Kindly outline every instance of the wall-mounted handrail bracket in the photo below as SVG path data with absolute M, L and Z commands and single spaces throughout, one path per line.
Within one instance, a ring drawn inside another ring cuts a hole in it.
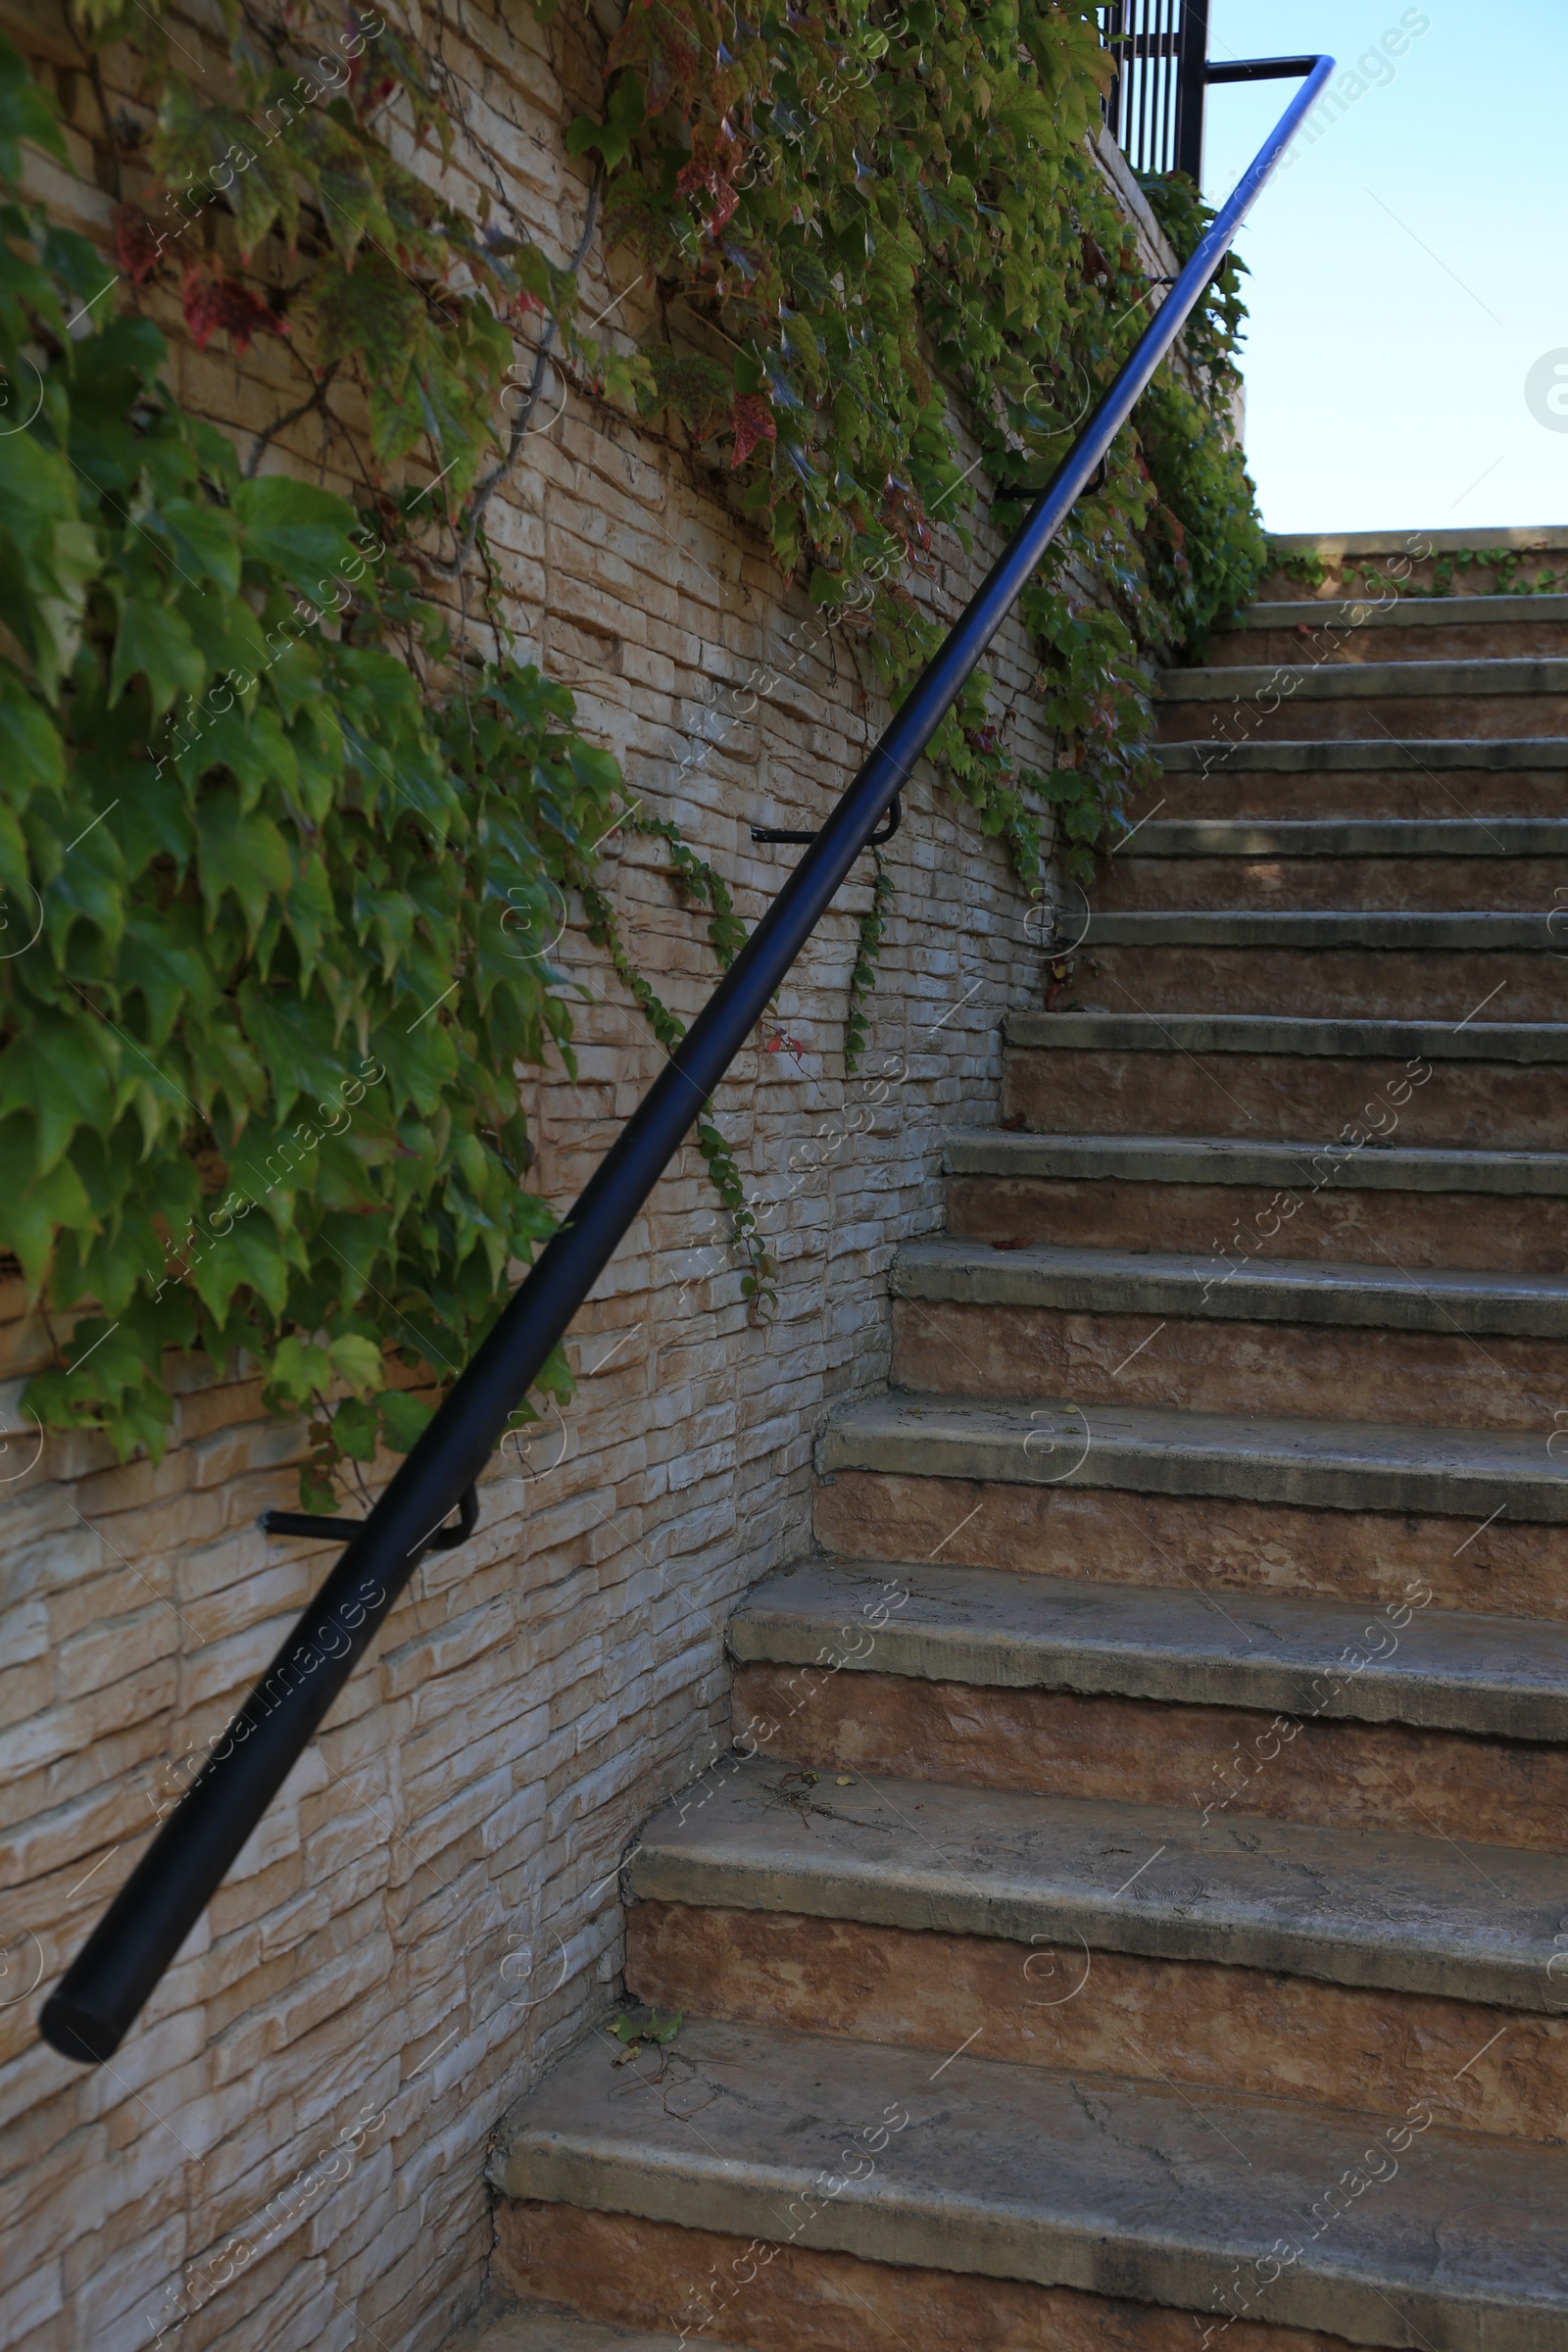
M 303 1513 L 270 1508 L 260 1513 L 258 1523 L 264 1534 L 347 1542 L 368 1522 L 340 1515 Z M 475 1489 L 471 1485 L 459 1500 L 457 1525 L 440 1527 L 425 1540 L 423 1549 L 443 1551 L 456 1548 L 468 1540 L 478 1523 L 478 1502 Z
M 806 830 L 754 826 L 749 827 L 753 843 L 804 845 L 814 843 L 818 837 L 816 829 Z M 884 825 L 870 835 L 865 846 L 878 848 L 896 835 L 902 821 L 902 794 L 896 791 Z
M 452 1513 L 463 1508 L 501 1438 L 621 1242 L 878 829 L 953 704 L 1153 377 L 1335 66 L 1322 56 L 1209 227 L 1076 442 L 1014 532 L 575 1202 L 384 1490 L 226 1731 L 215 1738 L 207 1763 L 157 1832 L 41 2011 L 40 2032 L 55 2050 L 84 2063 L 112 2057 Z M 1189 36 L 1204 10 L 1190 0 L 1182 21 Z

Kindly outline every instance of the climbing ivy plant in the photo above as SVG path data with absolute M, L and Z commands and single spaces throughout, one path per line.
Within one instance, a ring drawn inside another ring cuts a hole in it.
M 1090 7 L 1024 0 L 834 0 L 811 12 L 774 0 L 753 18 L 719 0 L 633 0 L 608 51 L 605 106 L 569 131 L 594 173 L 564 265 L 528 239 L 506 168 L 439 59 L 379 13 L 328 18 L 234 0 L 201 57 L 139 0 L 76 0 L 116 195 L 116 270 L 16 198 L 20 138 L 66 157 L 52 110 L 12 50 L 0 46 L 0 871 L 9 922 L 0 1051 L 0 1235 L 52 1314 L 77 1319 L 26 1399 L 39 1418 L 160 1449 L 170 1421 L 167 1351 L 249 1352 L 277 1410 L 316 1413 L 306 1501 L 330 1503 L 342 1468 L 412 1442 L 424 1413 L 406 1393 L 465 1361 L 551 1217 L 523 1183 L 530 1157 L 515 1070 L 571 1054 L 568 996 L 549 958 L 570 895 L 662 1043 L 680 1027 L 635 968 L 596 860 L 617 819 L 655 840 L 722 968 L 742 936 L 724 883 L 668 823 L 624 808 L 613 764 L 576 733 L 569 695 L 511 659 L 485 529 L 553 367 L 718 456 L 739 505 L 820 606 L 868 611 L 863 658 L 897 697 L 937 633 L 917 591 L 945 523 L 967 544 L 968 473 L 956 453 L 956 399 L 999 497 L 998 516 L 1044 482 L 1142 327 L 1152 289 L 1087 149 L 1105 68 Z M 933 748 L 952 784 L 1038 892 L 1054 809 L 1069 872 L 1085 873 L 1148 760 L 1150 670 L 1248 593 L 1247 486 L 1219 424 L 1241 310 L 1225 280 L 1209 295 L 1192 368 L 1160 379 L 1028 601 L 1046 716 L 1063 744 L 1053 775 L 1019 773 L 988 679 L 974 676 Z M 175 299 L 196 348 L 272 343 L 299 392 L 240 450 L 169 397 L 164 338 L 141 310 Z M 661 286 L 670 339 L 636 351 L 581 327 L 577 277 L 596 240 Z M 747 1260 L 747 1298 L 765 1305 L 773 1277 L 723 1137 L 708 1118 L 698 1140 Z M 359 504 L 262 468 L 275 435 L 312 415 Z M 891 885 L 881 871 L 856 961 L 849 1051 L 858 1054 Z M 424 147 L 479 188 L 471 217 L 436 196 L 414 165 Z M 110 107 L 99 68 L 140 73 L 139 113 Z
M 616 764 L 574 731 L 571 697 L 530 667 L 463 665 L 456 691 L 427 691 L 458 660 L 444 624 L 367 510 L 280 474 L 246 480 L 227 437 L 180 412 L 164 391 L 165 338 L 146 318 L 86 312 L 105 280 L 99 255 L 11 197 L 0 206 L 0 376 L 16 425 L 0 436 L 0 871 L 6 920 L 0 1095 L 0 1237 L 53 1315 L 79 1310 L 56 1365 L 28 1383 L 25 1405 L 48 1425 L 104 1429 L 121 1448 L 162 1449 L 172 1408 L 163 1370 L 169 1349 L 252 1354 L 276 1410 L 315 1413 L 304 1499 L 331 1508 L 337 1470 L 411 1444 L 427 1413 L 406 1387 L 457 1371 L 506 1297 L 508 1263 L 528 1256 L 555 1220 L 523 1181 L 532 1155 L 515 1072 L 555 1054 L 572 1069 L 569 1004 L 550 958 L 569 891 L 593 892 L 598 849 L 621 813 Z M 0 173 L 14 189 L 21 134 L 65 158 L 58 127 L 13 52 L 0 48 Z M 736 925 L 722 885 L 669 828 L 677 879 L 715 891 L 714 947 L 733 955 Z M 559 1359 L 540 1386 L 566 1392 Z

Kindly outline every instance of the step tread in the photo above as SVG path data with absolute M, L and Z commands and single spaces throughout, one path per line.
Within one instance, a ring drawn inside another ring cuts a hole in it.
M 1482 1522 L 1505 1510 L 1512 1521 L 1568 1523 L 1568 1463 L 1548 1458 L 1543 1434 L 1190 1412 L 1161 1407 L 1077 1406 L 896 1394 L 838 1408 L 827 1417 L 816 1443 L 821 1474 L 850 1470 L 1016 1484 L 1052 1484 L 1282 1503 L 1305 1507 L 1419 1513 Z
M 1327 950 L 1344 948 L 1405 951 L 1507 952 L 1559 956 L 1568 953 L 1568 908 L 1557 906 L 1527 911 L 1438 909 L 1363 909 L 1191 908 L 1094 912 L 1086 925 L 1070 925 L 1075 944 L 1091 950 L 1104 946 L 1192 946 Z
M 1539 1063 L 1568 1062 L 1568 1022 L 1498 1022 L 1470 1018 L 1461 1022 L 1201 1012 L 1128 1013 L 1103 1011 L 1013 1012 L 1004 1017 L 1006 1044 L 1020 1050 L 1140 1051 Z
M 790 1913 L 934 1932 L 1251 1967 L 1337 1983 L 1459 1998 L 1533 2012 L 1568 2012 L 1568 1984 L 1548 1981 L 1542 1961 L 1568 1907 L 1568 1858 L 1477 1846 L 1473 1856 L 1440 1839 L 1250 1819 L 1238 1812 L 1205 1821 L 1199 1810 L 874 1779 L 840 1788 L 826 1773 L 809 1792 L 809 1818 L 781 1786 L 778 1766 L 733 1760 L 733 1776 L 712 1772 L 648 1822 L 625 1868 L 629 1890 L 636 1899 Z
M 728 1622 L 730 1651 L 744 1662 L 813 1664 L 826 1643 L 848 1672 L 875 1672 L 986 1687 L 1051 1689 L 1374 1722 L 1398 1722 L 1494 1738 L 1568 1740 L 1568 1625 L 1401 1605 L 1410 1621 L 1399 1629 L 1385 1614 L 1370 1624 L 1368 1604 L 1202 1592 L 1196 1588 L 1117 1585 L 929 1562 L 859 1567 L 811 1559 L 780 1571 L 748 1593 Z M 1347 1651 L 1372 1660 L 1358 1671 L 1345 1660 Z M 836 1638 L 853 1630 L 862 1651 Z
M 984 1241 L 940 1238 L 903 1244 L 892 1262 L 891 1287 L 897 1297 L 991 1305 L 1035 1306 L 1086 1312 L 1275 1321 L 1441 1333 L 1468 1332 L 1546 1338 L 1568 1337 L 1568 1278 L 1546 1274 L 1441 1269 L 1260 1256 L 1239 1266 L 1223 1256 L 1040 1243 L 1005 1249 Z
M 1214 817 L 1168 819 L 1152 816 L 1133 827 L 1128 839 L 1137 838 L 1137 858 L 1304 857 L 1381 858 L 1498 856 L 1528 858 L 1568 855 L 1568 819 L 1508 816 L 1482 818 L 1372 818 L 1245 819 Z
M 1162 769 L 1171 774 L 1206 774 L 1217 770 L 1270 772 L 1431 771 L 1545 772 L 1568 768 L 1568 736 L 1437 738 L 1422 736 L 1407 741 L 1388 733 L 1368 738 L 1285 738 L 1230 744 L 1219 738 L 1156 742 L 1149 748 Z
M 1498 656 L 1474 658 L 1412 659 L 1358 662 L 1249 663 L 1165 670 L 1159 678 L 1159 693 L 1164 702 L 1247 700 L 1277 686 L 1283 678 L 1295 678 L 1292 700 L 1338 700 L 1443 695 L 1459 696 L 1568 694 L 1568 659 L 1551 656 Z
M 1430 2108 L 1402 2118 L 1331 2116 L 1253 2096 L 1205 2093 L 1202 2110 L 1174 2088 L 1021 2067 L 956 2054 L 933 2067 L 931 2052 L 692 2018 L 664 2059 L 614 2066 L 621 2049 L 605 2032 L 587 2040 L 508 2115 L 490 2172 L 501 2192 L 852 2253 L 870 2260 L 1045 2282 L 1207 2312 L 1234 2258 L 1266 2257 L 1284 2232 L 1297 2250 L 1287 2267 L 1263 2269 L 1250 2315 L 1374 2343 L 1410 2343 L 1409 2327 L 1449 2352 L 1548 2352 L 1568 2318 L 1568 2249 L 1559 2221 L 1568 2197 L 1568 2153 L 1427 2129 Z M 1372 2147 L 1379 2183 L 1353 2202 L 1327 2194 Z
M 1226 627 L 1230 629 L 1313 628 L 1357 616 L 1356 627 L 1446 625 L 1470 626 L 1534 620 L 1568 622 L 1568 595 L 1549 593 L 1538 595 L 1458 595 L 1446 597 L 1400 596 L 1387 603 L 1371 596 L 1254 604 Z
M 949 1174 L 1074 1180 L 1111 1178 L 1190 1184 L 1274 1185 L 1298 1181 L 1314 1189 L 1344 1188 L 1544 1196 L 1568 1196 L 1568 1153 L 1453 1148 L 1376 1147 L 1349 1153 L 1326 1170 L 1311 1165 L 1322 1149 L 1305 1143 L 1251 1142 L 1244 1139 L 1146 1137 L 1067 1133 L 1038 1134 L 975 1128 L 949 1132 L 944 1166 Z

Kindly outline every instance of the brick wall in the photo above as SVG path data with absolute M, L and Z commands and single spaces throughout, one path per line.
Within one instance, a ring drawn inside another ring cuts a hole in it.
M 180 1785 L 178 1760 L 219 1728 L 281 1640 L 331 1552 L 259 1533 L 258 1511 L 292 1499 L 304 1432 L 263 1414 L 257 1380 L 184 1367 L 173 1443 L 158 1468 L 78 1438 L 36 1446 L 15 1400 L 49 1338 L 15 1283 L 1 1296 L 0 1777 L 11 1853 L 0 1996 L 0 2341 L 103 2352 L 177 2338 L 186 2347 L 433 2346 L 479 2292 L 491 2236 L 482 2148 L 504 2106 L 611 2000 L 622 1950 L 614 1867 L 636 1824 L 725 1738 L 724 1618 L 736 1594 L 809 1542 L 809 1443 L 824 1406 L 885 1376 L 884 1269 L 897 1243 L 937 1226 L 942 1132 L 995 1117 L 1001 1014 L 1038 1000 L 1040 956 L 1004 856 L 922 769 L 888 858 L 897 887 L 862 1082 L 844 1081 L 841 1026 L 865 859 L 717 1102 L 781 1271 L 777 1315 L 753 1327 L 695 1149 L 667 1176 L 577 1322 L 575 1405 L 490 1468 L 473 1542 L 428 1560 L 120 2053 L 96 2072 L 74 2068 L 35 2040 L 37 2007 Z M 794 854 L 752 847 L 747 823 L 816 818 L 887 715 L 844 631 L 826 635 L 728 508 L 722 482 L 662 437 L 570 395 L 556 386 L 490 529 L 517 650 L 574 687 L 585 731 L 616 751 L 632 790 L 678 819 L 757 919 Z M 599 93 L 602 29 L 565 12 L 548 33 L 523 7 L 467 5 L 435 25 L 466 126 L 444 189 L 467 201 L 499 172 L 538 237 L 564 261 L 580 232 L 586 188 L 561 126 Z M 568 926 L 559 954 L 594 995 L 577 1015 L 581 1076 L 536 1087 L 537 1187 L 564 1206 L 658 1068 L 659 1050 L 580 931 Z M 113 184 L 98 101 L 61 18 L 7 0 L 0 21 L 60 90 L 76 176 L 33 166 L 53 209 L 107 247 Z M 700 924 L 676 905 L 648 843 L 629 842 L 609 872 L 634 956 L 688 1018 L 715 978 Z M 264 338 L 245 361 L 174 343 L 172 387 L 242 442 L 301 394 L 286 350 Z M 1046 765 L 1022 635 L 1007 629 L 989 663 L 1021 759 Z M 942 529 L 930 605 L 954 613 L 996 548 L 982 525 L 972 557 Z M 314 417 L 274 443 L 266 466 L 307 468 L 351 493 Z M 705 698 L 762 660 L 784 674 L 752 714 L 729 725 Z M 614 300 L 630 269 L 594 251 L 583 277 L 586 317 Z M 613 314 L 634 333 L 656 323 L 640 287 Z M 111 58 L 107 98 L 147 117 Z M 196 17 L 179 33 L 217 60 Z

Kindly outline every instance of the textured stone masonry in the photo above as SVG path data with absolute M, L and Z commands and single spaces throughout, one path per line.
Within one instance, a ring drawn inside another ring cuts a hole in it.
M 735 1596 L 808 1541 L 810 1438 L 825 1403 L 877 1384 L 888 1364 L 884 1271 L 898 1242 L 936 1229 L 942 1132 L 996 1117 L 1002 1014 L 1038 1002 L 1038 958 L 1004 857 L 923 768 L 888 856 L 899 894 L 874 1001 L 868 1073 L 907 1067 L 880 1093 L 843 1081 L 843 999 L 867 880 L 857 875 L 778 999 L 778 1023 L 802 1053 L 747 1051 L 716 1103 L 782 1269 L 777 1319 L 754 1329 L 695 1150 L 663 1181 L 581 1316 L 569 1349 L 582 1381 L 571 1412 L 491 1465 L 474 1541 L 427 1561 L 112 2065 L 87 2073 L 36 2043 L 36 2009 L 184 1783 L 179 1761 L 217 1731 L 282 1639 L 331 1551 L 260 1534 L 258 1511 L 292 1501 L 305 1434 L 265 1415 L 254 1374 L 180 1368 L 174 1440 L 157 1467 L 77 1436 L 34 1446 L 15 1400 L 50 1342 L 14 1281 L 0 1295 L 0 1792 L 8 1863 L 0 2007 L 0 2340 L 48 2352 L 131 2352 L 180 2324 L 181 2352 L 336 2352 L 352 2343 L 424 2352 L 475 2302 L 493 2239 L 483 2148 L 503 2110 L 607 2003 L 624 1954 L 614 1868 L 634 1827 L 728 1736 L 722 1623 Z M 660 435 L 572 397 L 537 433 L 487 526 L 516 650 L 573 687 L 585 733 L 615 751 L 632 792 L 678 819 L 756 922 L 792 854 L 752 847 L 748 822 L 820 816 L 886 714 L 842 634 L 817 643 L 746 722 L 702 748 L 706 690 L 782 649 L 808 610 L 729 510 L 723 481 Z M 443 56 L 468 117 L 443 189 L 465 203 L 484 184 L 561 260 L 579 236 L 586 189 L 562 128 L 600 93 L 605 27 L 567 8 L 547 32 L 524 7 L 466 1 L 446 18 L 410 13 Z M 532 1088 L 537 1189 L 564 1208 L 657 1071 L 661 1054 L 573 920 L 560 954 L 588 994 L 575 1011 L 581 1071 Z M 36 190 L 105 248 L 114 196 L 96 96 L 52 0 L 3 0 L 0 22 L 60 91 L 75 176 L 33 158 Z M 281 342 L 193 351 L 167 288 L 143 298 L 172 338 L 171 386 L 241 445 L 302 394 L 300 370 Z M 633 956 L 687 1019 L 717 977 L 699 923 L 676 904 L 648 843 L 629 844 L 607 869 Z M 1025 640 L 1009 627 L 989 665 L 1021 760 L 1047 766 Z M 940 528 L 931 608 L 953 614 L 998 546 L 982 519 L 971 556 Z M 315 416 L 279 436 L 264 462 L 356 488 Z M 631 266 L 594 248 L 582 278 L 588 318 L 621 293 Z M 109 58 L 109 105 L 146 120 L 122 56 Z M 789 1153 L 822 1134 L 821 1169 L 790 1199 Z M 654 303 L 635 286 L 613 316 L 634 334 L 656 330 Z M 181 39 L 214 52 L 200 10 L 172 19 Z

